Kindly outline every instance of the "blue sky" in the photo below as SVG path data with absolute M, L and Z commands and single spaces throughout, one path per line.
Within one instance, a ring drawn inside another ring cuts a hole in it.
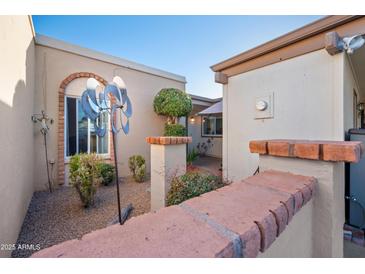
M 213 98 L 222 96 L 221 85 L 214 83 L 214 75 L 209 66 L 263 43 L 320 18 L 322 16 L 32 16 L 36 32 L 75 44 L 120 57 L 185 76 L 187 80 L 186 90 L 190 93 Z

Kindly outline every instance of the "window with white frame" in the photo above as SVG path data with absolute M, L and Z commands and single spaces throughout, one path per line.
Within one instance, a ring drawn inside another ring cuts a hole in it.
M 203 116 L 202 119 L 202 136 L 205 137 L 212 137 L 216 136 L 217 137 L 221 137 L 222 135 L 222 117 L 212 116 Z
M 87 118 L 82 109 L 80 99 L 75 97 L 65 97 L 65 156 L 68 157 L 78 153 L 95 153 L 105 155 L 109 155 L 109 115 L 106 111 L 97 121 L 97 125 L 106 128 L 106 134 L 102 137 L 96 135 L 94 122 Z

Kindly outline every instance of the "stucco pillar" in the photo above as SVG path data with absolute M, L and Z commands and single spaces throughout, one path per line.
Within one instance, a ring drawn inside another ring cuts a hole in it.
M 284 171 L 307 176 L 312 176 L 316 178 L 318 182 L 313 197 L 313 204 L 312 211 L 307 217 L 307 222 L 311 222 L 312 231 L 300 233 L 310 233 L 309 237 L 307 239 L 312 241 L 311 246 L 312 246 L 311 257 L 343 257 L 343 227 L 345 220 L 345 212 L 344 191 L 345 185 L 344 166 L 344 162 L 358 162 L 363 152 L 363 146 L 361 142 L 332 142 L 310 141 L 286 140 L 269 140 L 267 141 L 254 141 L 250 143 L 250 148 L 251 152 L 259 153 L 260 157 L 259 166 L 260 172 L 273 169 L 280 171 Z M 298 234 L 296 237 L 303 237 L 309 236 Z M 294 234 L 293 241 L 295 241 Z
M 148 137 L 146 140 L 151 146 L 151 212 L 166 206 L 166 197 L 169 190 L 171 181 L 173 177 L 183 175 L 186 171 L 186 145 L 192 141 L 192 137 Z

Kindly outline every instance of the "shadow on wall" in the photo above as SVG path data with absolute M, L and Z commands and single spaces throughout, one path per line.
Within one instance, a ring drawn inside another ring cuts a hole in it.
M 33 148 L 34 146 L 33 124 L 30 117 L 33 113 L 34 79 L 34 44 L 32 40 L 27 49 L 24 62 L 9 64 L 9 74 L 4 76 L 1 80 L 4 84 L 2 88 L 7 87 L 11 87 L 12 82 L 10 73 L 19 74 L 15 76 L 26 79 L 19 79 L 14 85 L 14 90 L 2 90 L 2 98 L 7 95 L 12 96 L 12 101 L 11 106 L 0 99 L 0 165 L 1 169 L 0 192 L 0 244 L 12 244 L 16 242 L 23 221 L 34 190 L 33 168 L 34 154 Z M 0 257 L 9 257 L 12 250 L 0 250 Z M 3 66 L 7 66 L 6 62 L 0 62 Z

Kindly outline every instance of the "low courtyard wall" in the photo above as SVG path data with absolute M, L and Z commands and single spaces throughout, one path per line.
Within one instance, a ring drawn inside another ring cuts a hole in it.
M 342 229 L 344 218 L 343 189 L 344 189 L 343 162 L 357 162 L 362 155 L 364 148 L 360 142 L 314 142 L 291 140 L 271 140 L 267 141 L 251 141 L 250 146 L 251 152 L 260 154 L 260 173 L 245 179 L 186 201 L 176 206 L 167 207 L 128 220 L 123 226 L 115 225 L 87 234 L 80 239 L 68 241 L 37 252 L 32 257 L 342 257 Z
M 294 216 L 311 198 L 315 183 L 315 178 L 273 171 L 264 173 L 230 185 L 184 202 L 177 206 L 167 207 L 129 220 L 123 226 L 115 225 L 87 234 L 80 240 L 71 240 L 40 251 L 34 254 L 33 257 L 256 257 L 260 252 L 265 252 L 285 229 Z M 272 180 L 273 176 L 283 183 L 283 188 L 278 187 Z

